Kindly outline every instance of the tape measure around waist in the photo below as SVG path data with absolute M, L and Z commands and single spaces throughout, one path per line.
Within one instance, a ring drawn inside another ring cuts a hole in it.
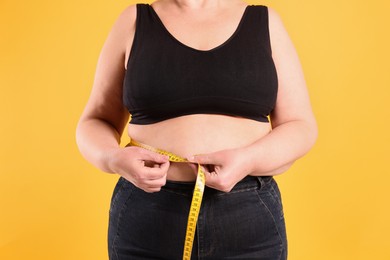
M 202 168 L 200 164 L 198 164 L 198 171 L 195 185 L 192 199 L 187 223 L 185 239 L 184 243 L 183 260 L 190 260 L 191 258 L 192 249 L 195 235 L 196 227 L 201 205 L 205 186 L 205 173 Z M 184 158 L 164 150 L 159 149 L 136 141 L 131 139 L 130 143 L 126 146 L 136 146 L 159 154 L 168 156 L 169 161 L 173 162 L 190 163 L 187 159 Z

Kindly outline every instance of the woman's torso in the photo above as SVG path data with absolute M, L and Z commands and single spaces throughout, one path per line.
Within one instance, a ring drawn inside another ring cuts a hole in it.
M 271 127 L 269 123 L 258 122 L 253 120 L 220 115 L 191 115 L 174 118 L 150 125 L 134 125 L 130 124 L 128 128 L 128 133 L 131 138 L 138 141 L 173 153 L 185 157 L 198 154 L 204 154 L 226 149 L 232 149 L 242 147 L 248 145 L 265 136 L 271 131 Z M 194 181 L 196 176 L 193 171 L 188 165 L 180 163 L 171 163 L 168 173 L 167 179 L 181 181 Z
M 129 124 L 128 133 L 131 138 L 138 141 L 176 154 L 184 157 L 199 154 L 203 154 L 222 150 L 242 147 L 252 143 L 268 134 L 272 130 L 269 122 L 262 122 L 235 116 L 229 116 L 213 114 L 191 114 L 177 117 L 151 124 Z M 168 11 L 168 6 L 164 6 L 164 2 L 152 4 L 168 31 L 179 41 L 192 48 L 205 51 L 210 50 L 224 43 L 236 30 L 245 11 L 246 5 L 237 1 L 234 6 L 228 6 L 219 13 L 201 13 L 197 15 L 192 13 L 180 15 Z M 188 165 L 180 163 L 171 163 L 168 173 L 167 179 L 181 181 L 192 181 L 196 177 L 194 172 Z M 126 52 L 126 62 L 130 54 L 131 45 Z M 190 27 L 192 33 L 188 33 Z

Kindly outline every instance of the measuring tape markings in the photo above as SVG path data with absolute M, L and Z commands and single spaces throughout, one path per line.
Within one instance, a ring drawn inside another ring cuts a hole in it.
M 192 199 L 188 218 L 185 238 L 184 245 L 183 260 L 190 260 L 195 235 L 196 227 L 202 201 L 205 185 L 205 173 L 202 168 L 200 164 L 198 164 L 198 172 L 195 185 Z M 186 159 L 174 154 L 167 151 L 150 146 L 136 141 L 131 139 L 130 143 L 126 146 L 136 146 L 159 154 L 168 156 L 170 162 L 174 162 L 191 163 Z

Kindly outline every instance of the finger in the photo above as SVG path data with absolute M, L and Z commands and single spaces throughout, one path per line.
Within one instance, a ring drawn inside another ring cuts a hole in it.
M 168 160 L 167 162 L 160 164 L 160 169 L 165 172 L 167 173 L 170 166 L 170 162 Z
M 201 171 L 204 173 L 205 177 L 205 181 L 208 187 L 216 188 L 216 184 L 218 181 L 218 176 L 215 171 L 210 172 L 207 168 L 208 167 L 200 166 L 201 167 Z
M 155 152 L 150 151 L 142 148 L 139 148 L 139 155 L 140 153 L 139 159 L 145 160 L 152 161 L 159 164 L 164 163 L 169 161 L 169 160 L 168 156 L 159 154 Z
M 162 185 L 160 186 L 154 185 L 150 185 L 142 184 L 137 187 L 145 191 L 146 192 L 150 193 L 159 192 L 161 189 Z
M 161 178 L 165 176 L 167 173 L 169 166 L 169 164 L 171 163 L 167 162 L 159 165 L 158 164 L 153 167 L 143 167 L 140 172 L 140 176 L 143 176 L 142 180 L 143 179 L 148 180 L 156 180 Z
M 232 184 L 227 177 L 230 175 L 226 172 L 222 172 L 220 167 L 217 167 L 213 169 L 215 170 L 210 170 L 206 167 L 201 166 L 203 171 L 205 174 L 205 178 L 206 186 L 210 187 L 211 188 L 225 192 L 229 192 L 232 188 Z
M 187 160 L 194 163 L 204 164 L 208 164 L 215 165 L 220 163 L 220 157 L 218 152 L 213 153 L 205 154 L 195 155 L 187 157 Z
M 209 187 L 225 192 L 230 192 L 234 185 L 230 182 L 228 180 L 222 179 L 220 178 L 222 177 L 214 173 L 209 173 L 211 174 L 206 175 L 206 185 Z
M 160 188 L 166 184 L 166 180 L 167 174 L 165 174 L 160 177 L 161 178 L 156 178 L 152 179 L 149 177 L 145 176 L 141 176 L 137 178 L 136 178 L 132 181 L 134 185 L 143 190 L 159 189 Z
M 149 188 L 146 188 L 142 189 L 146 192 L 151 193 L 153 193 L 161 191 L 161 187 L 151 188 L 147 187 Z
M 152 180 L 148 180 L 145 182 L 145 186 L 149 188 L 159 188 L 165 185 L 166 183 L 166 175 L 164 175 L 164 176 L 158 179 Z
M 205 177 L 206 181 L 205 179 L 206 186 L 207 186 L 214 189 L 219 190 L 218 180 L 216 178 L 214 174 L 212 175 L 209 173 L 208 175 L 207 173 Z
M 204 170 L 205 173 L 205 179 L 206 183 L 211 185 L 215 184 L 218 180 L 218 175 L 214 172 L 210 172 L 206 170 Z M 204 167 L 202 168 L 204 169 Z
M 161 187 L 165 185 L 166 183 L 166 174 L 165 176 L 159 179 L 154 180 L 150 180 L 146 182 L 143 186 L 145 187 L 144 190 L 150 192 L 157 192 L 161 190 Z

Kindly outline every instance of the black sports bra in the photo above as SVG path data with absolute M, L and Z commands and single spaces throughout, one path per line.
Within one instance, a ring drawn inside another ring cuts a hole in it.
M 137 4 L 136 30 L 123 84 L 123 101 L 131 115 L 131 124 L 150 124 L 180 116 L 194 114 L 218 114 L 242 117 L 262 122 L 268 122 L 268 116 L 275 106 L 278 85 L 277 74 L 271 54 L 268 21 L 268 10 L 266 6 L 248 6 L 234 34 L 226 41 L 217 47 L 207 51 L 198 50 L 185 45 L 172 36 L 164 26 L 154 9 L 149 4 Z

